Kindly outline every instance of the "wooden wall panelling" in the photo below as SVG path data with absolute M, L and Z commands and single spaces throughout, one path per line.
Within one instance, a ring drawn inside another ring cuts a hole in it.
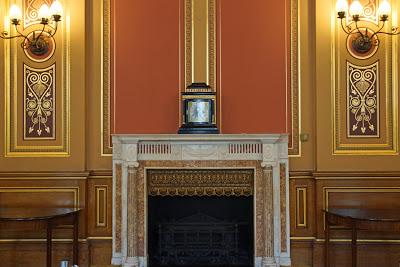
M 88 224 L 88 237 L 106 237 L 110 238 L 112 234 L 112 176 L 90 176 L 88 180 Z
M 21 178 L 8 178 L 0 174 L 0 202 L 3 207 L 50 207 L 54 206 L 67 207 L 81 207 L 86 209 L 86 186 L 85 177 L 75 178 L 77 177 L 57 177 L 57 178 L 46 176 Z M 79 236 L 81 238 L 86 236 L 86 210 L 83 210 L 80 215 L 80 223 Z M 7 231 L 1 230 L 1 238 L 11 238 L 6 234 L 22 234 L 17 231 L 12 232 L 8 230 Z M 31 238 L 40 238 L 35 236 L 35 233 L 29 232 L 25 233 Z M 70 236 L 72 234 L 66 234 L 66 231 L 60 231 L 60 235 L 65 239 L 65 235 Z M 14 225 L 18 230 L 18 222 Z M 57 238 L 57 234 L 55 234 L 55 238 Z
M 317 175 L 316 190 L 316 205 L 317 227 L 317 239 L 324 239 L 324 218 L 322 210 L 326 208 L 339 207 L 347 207 L 368 208 L 383 209 L 400 207 L 397 200 L 400 196 L 400 181 L 399 177 L 386 177 L 377 175 L 376 177 L 364 177 L 356 176 L 339 179 L 336 177 L 321 177 L 321 180 Z M 393 233 L 389 234 L 395 239 L 399 239 L 400 243 L 400 235 Z
M 44 208 L 52 206 L 69 207 L 80 207 L 84 208 L 80 215 L 79 229 L 80 249 L 80 262 L 82 266 L 87 266 L 88 252 L 86 241 L 86 189 L 86 179 L 87 173 L 72 172 L 68 173 L 0 173 L 0 202 L 2 207 L 42 207 Z M 45 262 L 45 255 L 46 251 L 45 238 L 46 234 L 45 225 L 39 222 L 28 222 L 24 223 L 1 223 L 5 227 L 0 227 L 0 257 L 4 266 L 43 266 Z M 53 262 L 56 266 L 62 258 L 72 258 L 72 233 L 71 229 L 54 229 L 54 253 Z
M 398 209 L 398 200 L 400 196 L 400 173 L 351 173 L 340 172 L 336 173 L 315 173 L 316 185 L 316 238 L 314 244 L 314 266 L 323 266 L 324 248 L 324 216 L 322 211 L 324 208 L 341 207 L 369 208 L 380 209 Z M 399 261 L 400 241 L 400 237 L 399 233 L 387 232 L 360 231 L 358 236 L 359 242 L 359 266 L 377 266 L 381 264 L 382 255 L 384 255 L 385 266 L 397 266 Z M 331 258 L 333 266 L 344 266 L 350 262 L 351 249 L 350 248 L 350 239 L 351 233 L 348 231 L 333 231 L 332 236 L 332 241 L 334 245 L 331 248 Z
M 0 252 L 1 266 L 8 267 L 17 267 L 21 266 L 38 267 L 46 266 L 46 246 L 45 239 L 41 241 L 27 242 L 17 242 L 13 241 L 0 243 Z M 62 259 L 72 259 L 72 241 L 58 240 L 53 242 L 52 266 L 59 266 Z M 81 240 L 79 244 L 79 266 L 84 267 L 90 267 L 89 262 L 89 250 L 86 241 Z
M 96 238 L 88 240 L 89 248 L 89 256 L 88 263 L 89 261 L 89 266 L 109 266 L 111 262 L 112 252 L 112 241 L 109 239 L 103 239 Z
M 312 267 L 313 265 L 313 240 L 291 240 L 291 253 L 292 267 Z
M 314 180 L 310 173 L 291 173 L 289 181 L 290 188 L 290 198 L 289 196 L 290 204 L 291 230 L 291 234 L 292 240 L 309 240 L 315 236 L 315 220 L 314 222 L 315 215 Z

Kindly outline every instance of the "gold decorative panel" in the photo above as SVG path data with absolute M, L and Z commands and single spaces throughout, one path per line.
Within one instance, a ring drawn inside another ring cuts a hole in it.
M 216 91 L 216 78 L 215 69 L 216 63 L 215 10 L 215 0 L 185 0 L 185 60 L 186 64 L 185 69 L 186 76 L 185 81 L 185 88 L 194 83 L 205 82 L 210 86 L 213 91 Z
M 24 140 L 32 140 L 36 139 L 40 140 L 51 139 L 55 138 L 55 98 L 55 75 L 56 71 L 55 64 L 45 69 L 36 69 L 24 64 L 24 100 L 25 98 L 24 107 Z
M 290 2 L 291 6 L 290 11 L 290 51 L 289 66 L 287 67 L 289 72 L 288 76 L 290 87 L 288 88 L 290 97 L 288 98 L 289 104 L 289 113 L 290 119 L 289 128 L 289 156 L 301 156 L 301 152 L 300 133 L 301 129 L 300 94 L 301 90 L 300 77 L 299 75 L 300 71 L 300 63 L 299 65 L 300 58 L 299 43 L 298 41 L 300 32 L 299 31 L 299 0 L 291 0 Z
M 101 102 L 101 126 L 102 130 L 101 137 L 101 150 L 102 156 L 112 156 L 111 127 L 111 92 L 112 88 L 111 79 L 111 52 L 110 48 L 111 38 L 110 30 L 111 24 L 111 13 L 110 0 L 102 0 L 102 35 L 101 39 L 102 43 L 102 58 L 101 62 L 102 66 L 102 75 Z
M 331 16 L 335 16 L 332 26 L 333 53 L 331 54 L 332 70 L 331 88 L 332 92 L 333 155 L 393 155 L 398 154 L 398 110 L 397 106 L 398 100 L 398 84 L 397 61 L 398 53 L 396 47 L 397 37 L 379 35 L 379 47 L 368 54 L 359 55 L 349 47 L 350 38 L 343 31 L 333 11 Z M 377 1 L 364 0 L 360 2 L 364 5 L 364 17 L 359 23 L 360 28 L 370 28 L 374 31 L 378 31 L 378 27 L 375 23 Z M 385 30 L 389 30 L 392 26 L 389 22 Z
M 63 3 L 65 12 L 58 26 L 58 30 L 51 42 L 53 50 L 42 58 L 34 58 L 21 48 L 22 38 L 4 41 L 4 70 L 3 77 L 5 92 L 5 138 L 5 157 L 70 157 L 70 151 L 70 28 L 68 1 Z M 29 25 L 29 30 L 41 30 L 41 25 L 37 20 L 37 7 L 44 3 L 48 4 L 47 0 L 23 0 L 15 3 L 25 8 L 23 25 Z M 3 6 L 9 6 L 11 2 L 5 1 Z M 5 30 L 11 30 L 9 25 L 5 25 Z M 24 33 L 28 32 L 25 28 Z
M 347 127 L 348 137 L 379 137 L 379 62 L 375 62 L 374 64 L 367 66 L 358 66 L 347 62 L 347 98 L 348 96 L 347 105 Z
M 156 196 L 156 195 L 163 196 L 232 196 L 248 196 L 253 194 L 254 171 L 246 169 L 242 170 L 238 169 L 232 170 L 208 169 L 210 170 L 185 170 L 179 169 L 155 170 L 149 169 L 147 173 L 148 189 L 149 195 Z

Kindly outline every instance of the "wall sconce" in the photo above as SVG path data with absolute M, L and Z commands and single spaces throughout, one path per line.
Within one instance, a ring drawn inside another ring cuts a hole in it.
M 29 50 L 33 55 L 41 56 L 48 52 L 49 46 L 49 39 L 55 35 L 57 31 L 58 22 L 60 22 L 63 14 L 63 9 L 61 3 L 57 0 L 55 0 L 52 4 L 50 8 L 45 4 L 41 6 L 38 12 L 38 16 L 40 19 L 40 23 L 42 26 L 41 30 L 32 30 L 25 34 L 19 29 L 20 22 L 22 19 L 22 12 L 20 8 L 15 4 L 10 7 L 9 13 L 9 17 L 12 25 L 14 25 L 15 30 L 16 34 L 12 35 L 9 31 L 4 31 L 0 33 L 0 38 L 5 39 L 23 38 L 25 40 L 21 43 L 21 47 L 26 50 Z
M 397 27 L 392 27 L 391 32 L 387 32 L 383 31 L 386 22 L 388 21 L 391 10 L 390 4 L 387 0 L 383 0 L 380 4 L 377 13 L 379 17 L 378 29 L 379 30 L 375 31 L 370 28 L 366 27 L 359 27 L 360 18 L 363 12 L 363 8 L 359 0 L 353 0 L 349 8 L 348 4 L 348 0 L 338 0 L 336 4 L 336 8 L 338 17 L 341 21 L 341 26 L 344 32 L 348 35 L 354 35 L 352 42 L 352 48 L 357 52 L 361 54 L 365 54 L 369 52 L 373 47 L 379 47 L 379 40 L 378 35 L 381 34 L 392 35 L 396 35 L 400 34 Z M 351 17 L 352 21 L 349 25 L 345 26 L 346 20 L 346 16 L 348 12 Z

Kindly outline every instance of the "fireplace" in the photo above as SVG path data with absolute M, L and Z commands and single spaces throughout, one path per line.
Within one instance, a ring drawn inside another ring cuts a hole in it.
M 113 254 L 112 263 L 128 267 L 197 266 L 277 267 L 290 265 L 289 213 L 288 206 L 288 172 L 287 135 L 115 135 L 113 139 Z
M 253 231 L 253 202 L 251 196 L 209 196 L 168 196 L 164 197 L 156 196 L 148 196 L 148 239 L 149 267 L 161 267 L 165 266 L 172 267 L 205 267 L 209 266 L 220 267 L 248 267 L 253 266 L 253 244 L 254 240 Z

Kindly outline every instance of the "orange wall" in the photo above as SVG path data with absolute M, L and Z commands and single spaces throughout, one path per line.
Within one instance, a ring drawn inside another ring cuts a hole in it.
M 286 90 L 285 1 L 245 0 L 217 0 L 218 20 L 218 41 L 217 54 L 219 58 L 217 69 L 218 87 L 222 103 L 219 116 L 221 120 L 221 133 L 279 133 L 286 132 Z M 130 1 L 114 1 L 114 44 L 115 58 L 114 133 L 176 133 L 179 126 L 179 89 L 183 68 L 179 68 L 179 55 L 183 56 L 183 49 L 178 49 L 184 35 L 178 35 L 184 24 L 179 22 L 184 0 L 132 0 Z
M 114 70 L 114 133 L 175 133 L 178 128 L 179 108 L 178 104 L 179 94 L 179 8 L 180 0 L 114 0 L 114 54 L 115 61 Z
M 245 0 L 220 0 L 221 43 L 221 73 L 222 129 L 223 133 L 277 133 L 286 132 L 286 88 L 285 57 L 286 53 L 285 42 L 285 1 Z

